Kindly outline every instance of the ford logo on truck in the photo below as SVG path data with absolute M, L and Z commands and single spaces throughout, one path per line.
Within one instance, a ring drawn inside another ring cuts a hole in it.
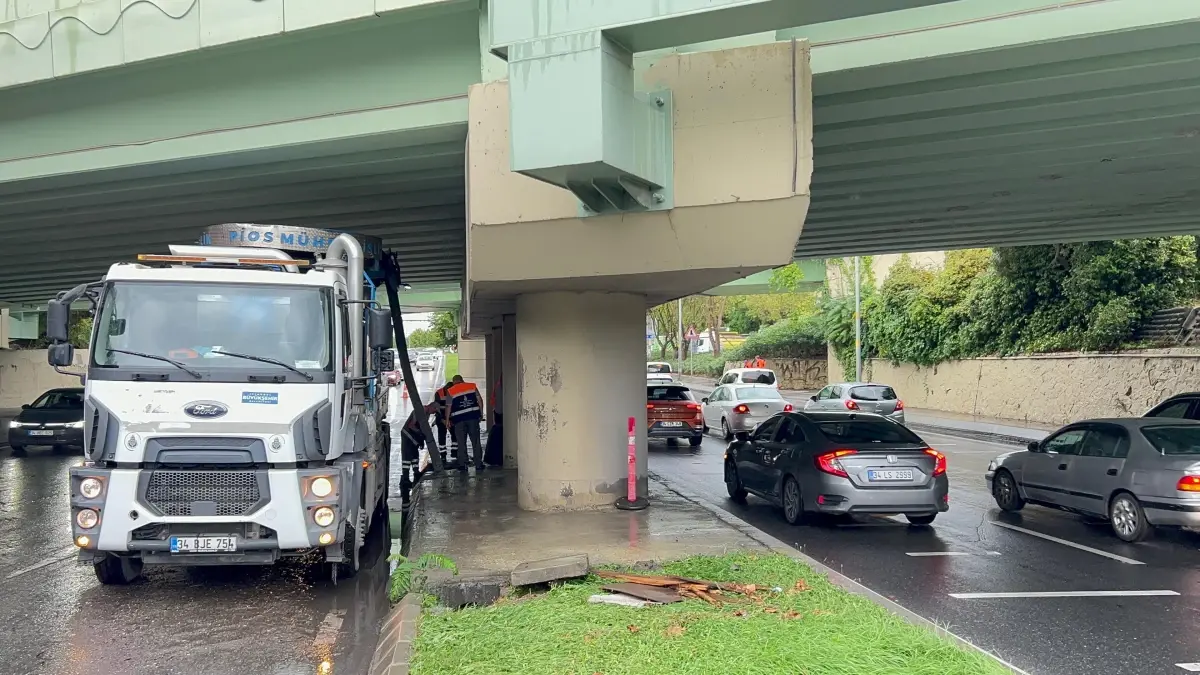
M 224 415 L 228 412 L 228 408 L 222 404 L 210 401 L 198 401 L 187 404 L 183 409 L 184 413 L 189 416 L 194 418 L 207 419 L 217 418 Z

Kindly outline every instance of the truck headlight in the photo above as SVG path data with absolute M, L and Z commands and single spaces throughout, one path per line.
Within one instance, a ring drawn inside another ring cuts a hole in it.
M 103 484 L 101 480 L 92 476 L 81 481 L 79 488 L 80 492 L 85 498 L 94 499 L 98 497 L 101 493 L 103 488 Z
M 319 498 L 324 498 L 329 496 L 333 490 L 333 482 L 327 477 L 321 476 L 312 480 L 310 484 L 310 488 L 313 495 Z
M 327 527 L 333 523 L 335 516 L 333 509 L 327 506 L 323 506 L 316 509 L 313 514 L 314 522 L 321 527 Z
M 89 509 L 81 509 L 76 516 L 76 522 L 79 527 L 86 530 L 94 528 L 98 524 L 99 516 L 95 510 Z

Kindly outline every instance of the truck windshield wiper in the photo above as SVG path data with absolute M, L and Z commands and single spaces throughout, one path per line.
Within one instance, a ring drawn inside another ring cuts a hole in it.
M 115 348 L 107 348 L 107 353 L 119 353 L 160 361 L 168 363 L 192 375 L 197 379 L 203 379 L 202 374 L 186 366 L 179 362 L 169 358 L 157 355 Z
M 267 357 L 230 352 L 229 351 L 213 349 L 210 353 L 244 359 L 277 365 L 292 371 L 300 375 L 310 381 L 314 379 L 312 375 L 301 370 L 283 361 Z

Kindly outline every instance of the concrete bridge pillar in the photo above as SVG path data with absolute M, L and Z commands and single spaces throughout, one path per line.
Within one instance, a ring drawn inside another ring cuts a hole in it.
M 517 297 L 517 367 L 520 408 L 516 422 L 518 450 L 518 502 L 523 509 L 538 510 L 587 508 L 612 504 L 627 491 L 627 421 L 635 417 L 638 437 L 638 479 L 641 495 L 646 493 L 646 427 L 644 348 L 645 295 L 630 293 L 587 292 L 528 293 Z

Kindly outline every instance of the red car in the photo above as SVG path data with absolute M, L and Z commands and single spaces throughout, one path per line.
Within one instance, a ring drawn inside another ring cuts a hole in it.
M 695 447 L 700 445 L 703 439 L 705 428 L 700 404 L 695 400 L 688 386 L 674 384 L 648 384 L 647 410 L 648 437 L 666 439 L 669 444 L 673 444 L 676 440 L 686 438 L 691 446 Z

